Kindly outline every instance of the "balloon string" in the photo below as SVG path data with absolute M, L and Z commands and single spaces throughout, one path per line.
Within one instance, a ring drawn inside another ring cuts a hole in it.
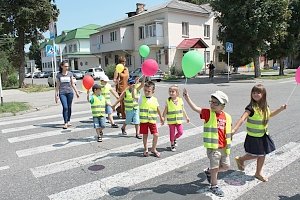
M 144 75 L 143 73 L 142 76 L 138 78 L 137 82 L 139 82 L 139 81 Z
M 185 80 L 185 86 L 187 83 L 187 77 Z
M 294 92 L 298 84 L 296 84 L 288 98 L 286 102 L 287 105 L 288 103 L 290 99 L 290 98 Z

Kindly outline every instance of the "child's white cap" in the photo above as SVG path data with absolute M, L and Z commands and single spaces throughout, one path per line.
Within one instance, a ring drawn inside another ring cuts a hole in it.
M 228 97 L 224 92 L 220 91 L 217 91 L 214 93 L 210 95 L 214 97 L 222 104 L 227 104 L 229 101 Z
M 108 82 L 109 80 L 108 76 L 105 75 L 100 77 L 100 81 L 104 81 Z

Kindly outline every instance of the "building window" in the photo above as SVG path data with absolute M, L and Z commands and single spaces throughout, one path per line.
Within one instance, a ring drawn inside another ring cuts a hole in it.
M 146 38 L 151 37 L 156 37 L 156 24 L 149 24 L 145 26 L 145 32 Z
M 139 28 L 139 39 L 144 39 L 145 37 L 145 28 L 146 27 L 142 26 L 140 27 Z
M 205 51 L 205 63 L 209 63 L 211 59 L 210 56 L 210 51 Z
M 204 25 L 204 38 L 210 38 L 210 25 Z
M 77 45 L 75 43 L 73 46 L 73 51 L 76 52 L 77 52 Z
M 189 36 L 189 23 L 187 22 L 182 22 L 182 36 Z
M 104 37 L 102 33 L 100 40 L 100 43 L 103 44 L 104 42 Z
M 115 31 L 111 32 L 110 33 L 110 41 L 112 42 L 117 40 L 117 32 Z
M 67 52 L 71 53 L 72 51 L 72 45 L 69 45 L 69 51 Z
M 126 60 L 126 64 L 129 66 L 133 65 L 132 64 L 131 55 L 126 54 L 128 55 L 125 56 Z
M 119 56 L 117 55 L 115 55 L 114 58 L 115 64 L 118 64 L 119 60 Z

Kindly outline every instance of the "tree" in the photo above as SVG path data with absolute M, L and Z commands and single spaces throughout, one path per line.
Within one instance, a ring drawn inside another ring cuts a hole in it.
M 37 65 L 37 68 L 41 69 L 42 67 L 41 56 L 39 46 L 40 46 L 38 41 L 35 38 L 31 43 L 31 47 L 30 45 L 28 56 L 30 60 L 35 60 L 35 64 Z
M 293 67 L 293 62 L 295 58 L 299 55 L 300 47 L 300 25 L 299 27 L 300 21 L 300 1 L 298 0 L 291 0 L 289 6 L 289 8 L 291 12 L 291 17 L 288 21 L 287 35 L 283 38 L 281 38 L 281 40 L 274 42 L 270 44 L 270 49 L 268 52 L 268 57 L 274 59 L 279 59 L 280 61 L 280 66 L 279 75 L 284 75 L 283 68 L 284 70 L 284 64 L 283 62 L 284 58 L 289 56 L 291 61 L 290 65 Z
M 266 47 L 268 43 L 272 43 L 273 41 L 277 41 L 286 34 L 287 22 L 290 16 L 289 14 L 288 5 L 289 0 L 252 0 L 244 1 L 222 0 L 215 0 L 211 2 L 212 9 L 217 13 L 216 19 L 220 24 L 218 35 L 218 39 L 224 43 L 229 42 L 234 43 L 234 51 L 232 55 L 235 62 L 240 63 L 253 60 L 255 64 L 255 78 L 260 76 L 259 60 L 258 59 L 260 55 L 267 51 Z
M 14 64 L 19 70 L 19 87 L 22 87 L 25 76 L 25 61 L 24 54 L 25 56 L 24 48 L 25 44 L 27 44 L 37 35 L 48 30 L 48 26 L 51 20 L 56 21 L 59 11 L 56 6 L 54 0 L 13 0 L 15 1 L 7 0 L 0 0 L 1 5 L 4 17 L 3 28 L 6 33 L 11 33 L 16 39 L 16 41 L 14 49 L 15 53 L 13 58 Z

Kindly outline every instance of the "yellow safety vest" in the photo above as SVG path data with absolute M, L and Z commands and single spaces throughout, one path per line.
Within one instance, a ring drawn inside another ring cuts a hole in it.
M 101 95 L 100 99 L 95 95 L 93 95 L 93 100 L 95 101 L 91 104 L 92 116 L 95 117 L 104 116 L 105 114 L 105 110 L 106 100 L 103 95 L 102 97 Z
M 182 124 L 183 120 L 183 101 L 182 99 L 178 97 L 178 102 L 176 106 L 173 101 L 168 99 L 167 102 L 167 107 L 168 111 L 167 112 L 167 118 L 168 124 Z
M 110 103 L 110 93 L 111 85 L 108 83 L 107 82 L 105 86 L 101 88 L 101 95 L 103 95 L 108 103 Z
M 259 108 L 255 107 L 253 107 L 254 111 L 254 113 L 252 117 L 248 117 L 247 120 L 246 124 L 247 134 L 254 137 L 261 137 L 265 134 L 268 134 L 268 120 L 270 115 L 270 111 L 268 107 L 267 113 L 268 112 L 267 116 L 266 123 L 263 123 L 263 117 L 262 113 Z
M 156 123 L 157 117 L 157 107 L 158 103 L 157 98 L 153 97 L 152 97 L 149 99 L 147 99 L 144 95 L 142 98 L 142 101 L 140 105 L 140 122 L 143 123 Z
M 136 99 L 134 99 L 132 94 L 128 88 L 125 92 L 124 102 L 125 108 L 125 110 L 129 111 L 128 110 L 138 109 L 138 103 Z M 135 92 L 136 95 L 136 90 L 135 88 L 133 92 Z
M 219 140 L 217 124 L 217 120 L 216 113 L 210 110 L 210 117 L 209 121 L 204 124 L 204 135 L 203 137 L 204 147 L 211 149 L 218 149 L 219 147 Z M 224 111 L 225 115 L 226 123 L 225 129 L 226 135 L 226 154 L 230 155 L 231 141 L 231 129 L 232 119 L 230 115 L 225 112 Z

